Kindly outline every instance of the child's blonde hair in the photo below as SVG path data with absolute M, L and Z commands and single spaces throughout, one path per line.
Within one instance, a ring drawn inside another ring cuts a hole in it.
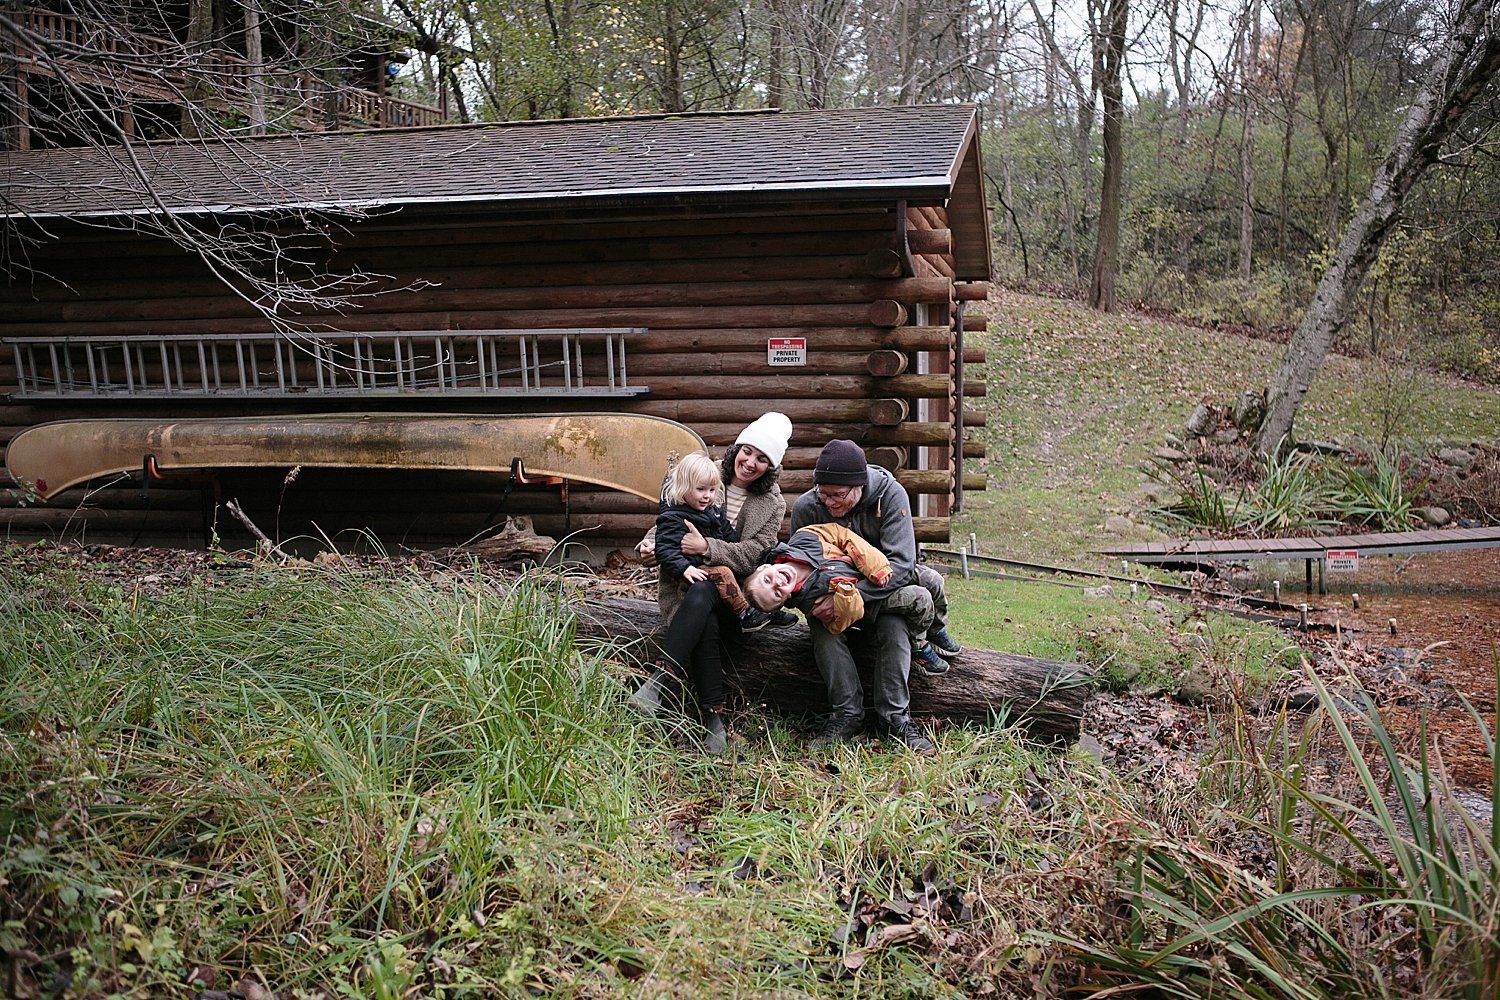
M 767 588 L 767 579 L 772 567 L 768 564 L 757 567 L 747 578 L 743 588 L 743 592 L 748 601 L 760 610 L 767 612 L 778 610 L 784 606 L 784 602 L 777 601 L 769 592 Z
M 703 452 L 693 452 L 681 458 L 670 472 L 664 497 L 668 504 L 684 504 L 689 491 L 701 484 L 712 482 L 718 490 L 718 501 L 723 502 L 723 487 L 719 465 Z

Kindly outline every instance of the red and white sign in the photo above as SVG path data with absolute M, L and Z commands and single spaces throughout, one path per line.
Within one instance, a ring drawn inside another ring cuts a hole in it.
M 767 344 L 767 364 L 773 366 L 805 366 L 807 362 L 807 338 L 769 338 Z
M 1357 573 L 1359 564 L 1359 550 L 1325 550 L 1325 563 L 1327 570 L 1331 573 Z

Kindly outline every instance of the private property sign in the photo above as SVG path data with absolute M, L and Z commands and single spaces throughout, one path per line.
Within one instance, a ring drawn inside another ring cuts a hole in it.
M 1325 562 L 1327 570 L 1331 573 L 1354 573 L 1358 572 L 1359 556 L 1358 550 L 1336 550 L 1330 549 L 1325 551 Z
M 805 366 L 807 362 L 807 338 L 770 338 L 767 343 L 768 357 L 768 366 Z

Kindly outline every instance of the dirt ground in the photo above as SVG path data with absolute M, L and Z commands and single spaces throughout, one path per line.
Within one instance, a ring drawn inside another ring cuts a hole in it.
M 1500 647 L 1500 548 L 1404 557 L 1380 557 L 1363 560 L 1357 577 L 1329 579 L 1330 593 L 1317 598 L 1318 616 L 1344 621 L 1366 640 L 1415 651 L 1408 660 L 1411 668 L 1448 685 L 1477 709 L 1493 728 L 1496 699 L 1496 670 Z M 1491 781 L 1490 759 L 1474 718 L 1461 705 L 1427 706 L 1429 741 L 1461 786 L 1488 791 Z M 1381 707 L 1383 716 L 1390 727 L 1415 739 L 1423 706 L 1394 704 Z
M 1325 577 L 1326 594 L 1305 594 L 1302 564 L 1253 563 L 1227 575 L 1237 591 L 1270 597 L 1279 578 L 1283 601 L 1310 604 L 1310 619 L 1322 630 L 1296 637 L 1313 660 L 1346 660 L 1373 688 L 1386 727 L 1407 740 L 1413 750 L 1425 721 L 1432 760 L 1441 762 L 1461 787 L 1488 793 L 1491 781 L 1490 759 L 1482 733 L 1464 701 L 1483 716 L 1493 732 L 1496 697 L 1496 667 L 1500 649 L 1500 548 L 1404 556 L 1363 558 L 1355 574 L 1330 574 Z

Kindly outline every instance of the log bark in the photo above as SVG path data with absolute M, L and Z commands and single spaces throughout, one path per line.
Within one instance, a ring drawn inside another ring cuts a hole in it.
M 944 675 L 932 677 L 914 669 L 909 682 L 913 715 L 986 723 L 998 716 L 1022 721 L 1035 735 L 1072 740 L 1079 736 L 1084 705 L 1092 689 L 1092 671 L 1078 664 L 1027 657 L 993 650 L 965 648 Z M 726 684 L 749 703 L 764 703 L 781 712 L 804 714 L 828 710 L 825 690 L 814 663 L 806 624 L 783 628 L 770 628 L 747 636 L 729 649 L 725 664 Z M 626 643 L 626 655 L 636 662 L 650 663 L 660 651 L 655 639 L 661 619 L 653 602 L 627 599 L 589 601 L 578 609 L 577 628 L 580 637 Z M 861 671 L 868 692 L 870 677 Z
M 904 265 L 901 256 L 893 250 L 885 248 L 871 249 L 866 255 L 864 262 L 864 273 L 873 277 L 897 277 L 902 275 L 904 271 Z
M 818 397 L 830 400 L 867 398 L 879 393 L 908 398 L 947 398 L 951 391 L 951 382 L 948 375 L 904 375 L 882 378 L 865 375 L 840 375 L 798 374 L 796 368 L 766 369 L 764 374 L 745 374 L 721 381 L 712 388 L 715 395 L 725 400 L 740 399 L 765 401 L 760 412 L 776 408 L 770 401 L 790 397 Z M 701 398 L 705 391 L 703 377 L 689 375 L 642 375 L 637 384 L 649 385 L 652 397 L 657 400 Z M 981 396 L 985 394 L 985 384 L 971 382 L 965 385 L 965 396 Z
M 934 254 L 924 254 L 913 257 L 918 266 L 918 273 L 923 276 L 938 277 L 951 281 L 956 276 L 956 269 L 950 258 Z
M 866 448 L 882 445 L 940 446 L 948 442 L 951 432 L 951 424 L 928 422 L 911 422 L 888 427 L 871 427 L 866 421 L 832 422 L 794 421 L 794 442 L 807 442 L 806 446 L 789 448 L 782 463 L 787 468 L 812 467 L 816 455 L 823 445 L 835 438 L 850 438 Z M 698 432 L 712 449 L 724 449 L 731 445 L 750 419 L 721 423 L 694 423 L 691 428 Z M 803 460 L 808 454 L 814 457 Z
M 951 229 L 920 229 L 912 228 L 907 230 L 907 245 L 913 254 L 936 254 L 951 255 L 953 247 Z
M 645 383 L 659 376 L 759 376 L 789 370 L 768 367 L 766 347 L 763 341 L 758 352 L 732 353 L 711 347 L 694 354 L 629 354 L 628 366 L 631 381 Z M 898 371 L 871 371 L 870 355 L 851 352 L 833 352 L 822 350 L 815 339 L 808 344 L 806 367 L 797 369 L 828 375 L 895 375 Z M 594 348 L 600 357 L 586 362 L 584 376 L 591 381 L 607 379 L 602 348 Z M 901 352 L 871 352 L 892 355 L 905 359 Z M 597 372 L 591 370 L 589 364 L 597 362 Z
M 909 454 L 907 449 L 899 446 L 878 446 L 866 448 L 867 461 L 891 471 L 905 468 L 908 463 Z
M 655 514 L 596 514 L 590 517 L 573 517 L 570 523 L 559 514 L 532 514 L 531 520 L 538 532 L 557 538 L 565 537 L 589 525 L 597 525 L 597 529 L 582 532 L 574 540 L 590 545 L 595 538 L 638 538 L 655 525 Z M 917 541 L 930 541 L 943 544 L 953 540 L 953 527 L 946 517 L 912 517 L 912 529 Z M 805 483 L 780 490 L 790 498 L 795 498 L 813 487 L 812 474 L 805 474 Z M 449 537 L 463 530 L 463 526 L 456 525 Z M 432 521 L 423 517 L 423 526 L 428 526 Z
M 872 412 L 883 404 L 906 401 L 856 399 L 832 400 L 782 397 L 740 401 L 699 398 L 667 401 L 652 399 L 649 395 L 621 407 L 626 412 L 648 414 L 676 420 L 698 429 L 701 424 L 728 423 L 737 424 L 736 433 L 752 420 L 769 410 L 783 412 L 793 421 L 794 427 L 812 423 L 887 423 Z M 905 410 L 889 423 L 899 423 L 907 415 Z
M 867 309 L 867 318 L 870 323 L 882 327 L 893 327 L 905 325 L 908 317 L 906 307 L 896 300 L 886 299 L 880 299 L 870 304 Z
M 628 349 L 632 357 L 644 354 L 669 354 L 704 351 L 761 352 L 763 362 L 767 339 L 808 337 L 810 347 L 831 352 L 863 352 L 878 348 L 905 350 L 946 349 L 951 336 L 948 328 L 939 326 L 914 326 L 886 329 L 864 325 L 849 327 L 817 327 L 803 326 L 757 327 L 741 329 L 652 329 L 628 335 Z
M 902 374 L 906 372 L 908 365 L 907 357 L 904 353 L 893 350 L 881 350 L 872 352 L 865 358 L 864 367 L 869 374 L 882 377 L 888 377 Z
M 652 306 L 586 309 L 580 308 L 493 310 L 447 310 L 429 302 L 426 308 L 405 312 L 361 312 L 358 317 L 342 317 L 309 311 L 305 319 L 333 329 L 380 332 L 440 327 L 458 329 L 509 329 L 642 326 L 654 329 L 701 328 L 709 320 L 727 328 L 783 327 L 793 323 L 811 326 L 847 327 L 872 322 L 869 304 L 811 304 L 805 305 L 727 306 L 710 310 L 693 306 Z M 47 332 L 63 336 L 154 334 L 163 332 L 164 324 L 159 319 L 115 320 L 93 317 L 89 319 L 48 323 Z M 247 316 L 231 319 L 200 317 L 171 322 L 172 333 L 237 334 L 270 332 L 264 316 Z

